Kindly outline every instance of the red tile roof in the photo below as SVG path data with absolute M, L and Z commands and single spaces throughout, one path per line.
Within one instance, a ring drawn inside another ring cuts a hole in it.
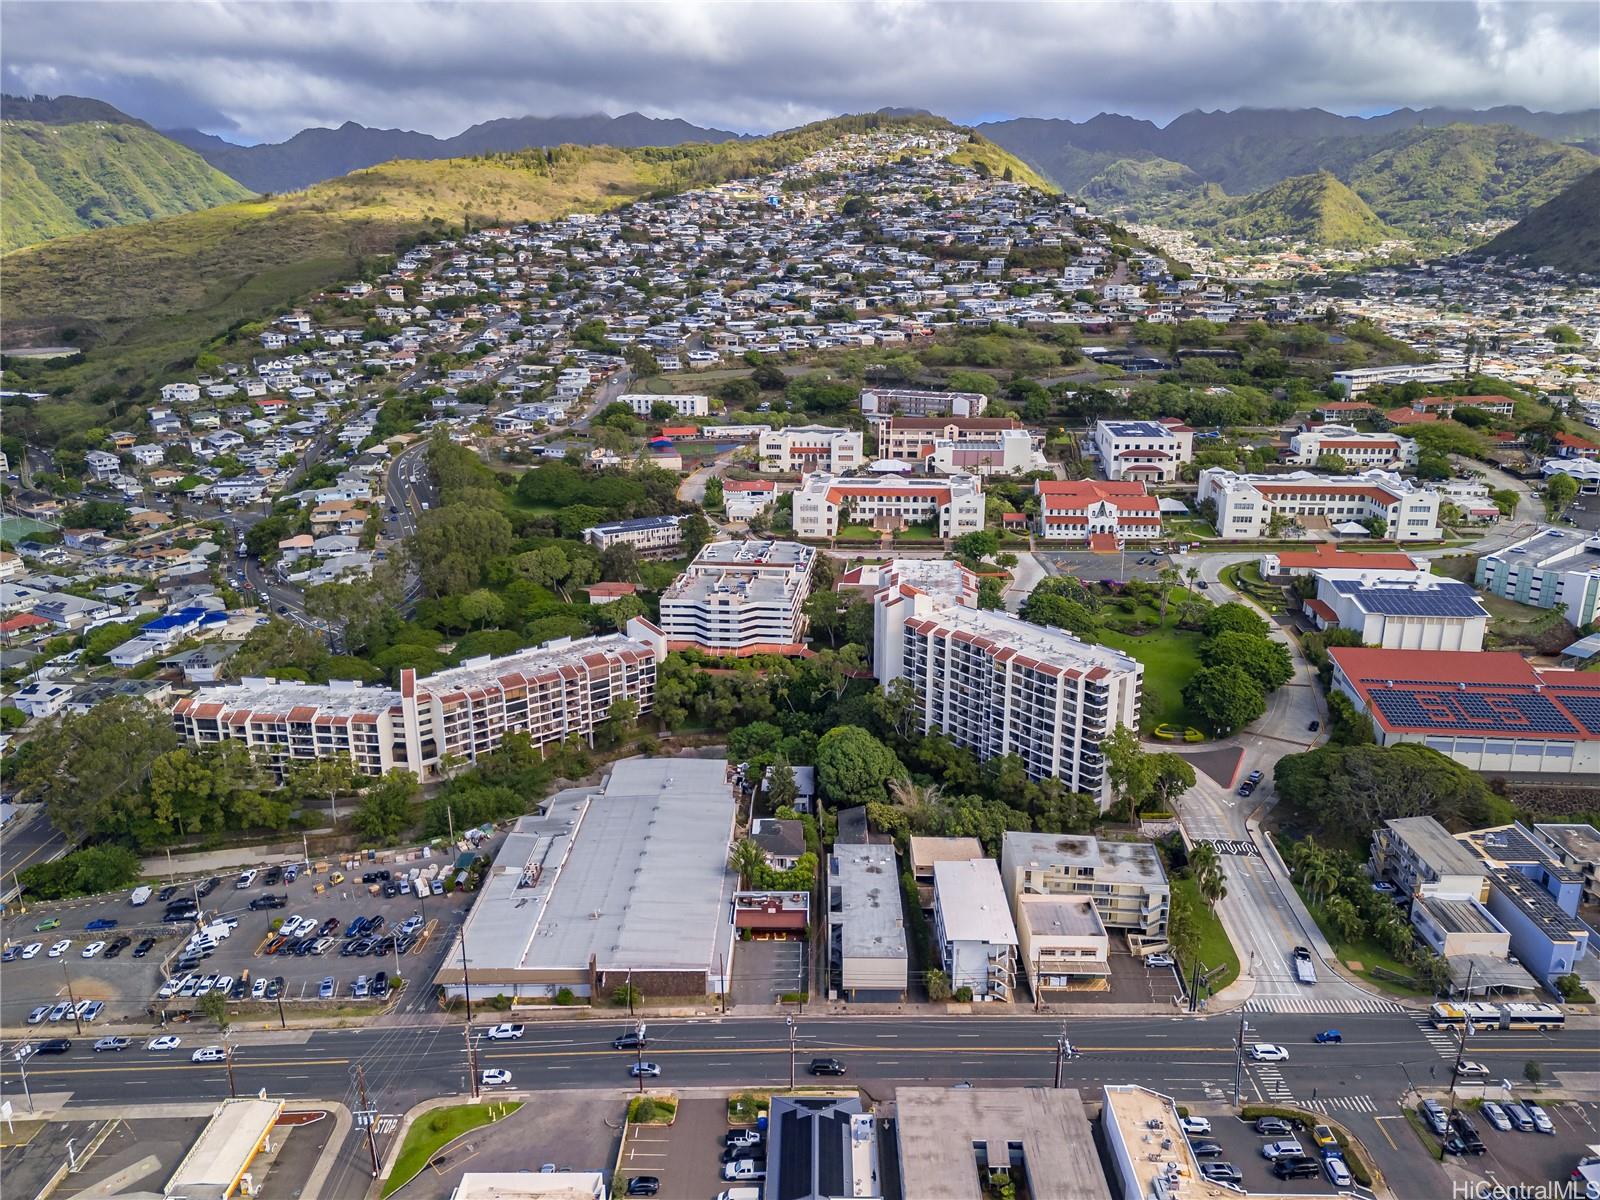
M 1279 552 L 1277 557 L 1281 567 L 1294 569 L 1336 567 L 1345 568 L 1391 570 L 1415 570 L 1416 565 L 1410 557 L 1401 553 L 1362 553 L 1342 550 L 1323 541 L 1310 551 L 1300 552 Z

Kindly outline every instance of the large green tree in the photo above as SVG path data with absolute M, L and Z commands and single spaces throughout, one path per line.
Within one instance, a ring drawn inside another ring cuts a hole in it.
M 1193 675 L 1183 690 L 1183 698 L 1188 705 L 1203 716 L 1218 734 L 1228 734 L 1259 718 L 1266 710 L 1265 694 L 1259 680 L 1239 666 L 1227 662 L 1221 665 L 1204 667 Z
M 410 771 L 395 768 L 368 786 L 361 799 L 354 816 L 355 828 L 367 839 L 377 842 L 393 839 L 408 829 L 415 819 L 414 807 L 418 794 L 418 781 Z
M 1293 664 L 1288 648 L 1263 636 L 1235 631 L 1223 631 L 1202 644 L 1200 658 L 1206 666 L 1236 665 L 1256 680 L 1266 692 L 1273 691 L 1287 683 L 1293 676 Z
M 906 769 L 892 750 L 867 731 L 853 726 L 841 726 L 828 731 L 819 739 L 815 761 L 818 787 L 824 798 L 836 807 L 847 807 L 888 800 L 887 785 L 891 780 L 906 777 Z
M 1403 743 L 1387 748 L 1371 744 L 1330 745 L 1279 760 L 1274 772 L 1279 801 L 1296 809 L 1320 829 L 1332 832 L 1373 829 L 1390 818 L 1431 815 L 1447 824 L 1466 827 L 1507 822 L 1513 818 L 1509 803 L 1492 793 L 1481 776 L 1432 749 L 1415 743 Z

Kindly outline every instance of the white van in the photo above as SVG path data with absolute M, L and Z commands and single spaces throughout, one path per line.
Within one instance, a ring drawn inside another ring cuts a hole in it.
M 736 1187 L 721 1191 L 715 1200 L 762 1200 L 762 1189 L 758 1187 Z
M 142 906 L 148 902 L 152 894 L 152 888 L 148 886 L 141 886 L 133 890 L 130 896 L 130 904 L 135 907 Z

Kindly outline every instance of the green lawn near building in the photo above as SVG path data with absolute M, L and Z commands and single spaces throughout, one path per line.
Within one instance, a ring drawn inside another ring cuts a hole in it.
M 1128 654 L 1144 665 L 1141 711 L 1141 732 L 1148 732 L 1163 723 L 1181 728 L 1194 727 L 1210 733 L 1210 726 L 1182 700 L 1182 690 L 1199 667 L 1199 646 L 1204 639 L 1200 633 L 1176 628 L 1172 623 L 1176 618 L 1169 609 L 1168 627 L 1149 626 L 1144 632 L 1128 633 L 1107 629 L 1101 631 L 1097 639 L 1103 644 Z

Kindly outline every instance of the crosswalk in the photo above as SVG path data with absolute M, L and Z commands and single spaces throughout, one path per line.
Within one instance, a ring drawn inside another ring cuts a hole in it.
M 1376 1113 L 1380 1111 L 1378 1104 L 1371 1095 L 1356 1095 L 1352 1096 L 1338 1096 L 1316 1099 L 1305 1102 L 1306 1106 L 1323 1113 L 1342 1111 L 1364 1113 Z
M 1424 1038 L 1438 1053 L 1441 1058 L 1453 1059 L 1459 1050 L 1459 1040 L 1455 1034 L 1434 1027 L 1427 1016 L 1423 1014 L 1413 1014 L 1413 1020 Z
M 1267 996 L 1250 998 L 1243 1006 L 1244 1012 L 1318 1014 L 1373 1013 L 1391 1013 L 1408 1011 L 1397 1002 L 1376 998 L 1320 999 L 1303 996 Z
M 1274 1065 L 1258 1065 L 1255 1073 L 1264 1093 L 1272 1100 L 1282 1103 L 1292 1102 L 1294 1098 L 1292 1090 L 1283 1078 L 1281 1071 Z

